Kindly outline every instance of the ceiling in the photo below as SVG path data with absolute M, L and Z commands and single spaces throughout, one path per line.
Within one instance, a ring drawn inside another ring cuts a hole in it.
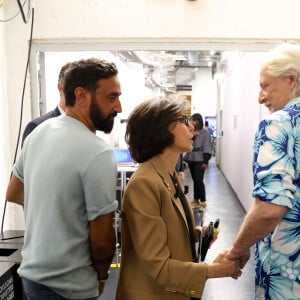
M 159 87 L 163 92 L 172 93 L 182 90 L 191 90 L 191 82 L 195 77 L 195 71 L 201 68 L 211 69 L 213 78 L 221 58 L 221 51 L 117 51 L 113 53 L 118 56 L 122 61 L 142 64 L 145 72 L 145 85 L 150 88 L 155 88 Z

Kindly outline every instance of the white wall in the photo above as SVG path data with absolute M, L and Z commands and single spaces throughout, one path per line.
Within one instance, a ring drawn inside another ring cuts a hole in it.
M 251 1 L 229 0 L 199 0 L 195 1 L 179 0 L 100 0 L 76 0 L 53 0 L 51 1 L 36 1 L 36 9 L 37 15 L 35 37 L 41 39 L 75 37 L 85 38 L 90 37 L 102 38 L 123 37 L 152 38 L 161 37 L 166 39 L 171 38 L 259 38 L 289 38 L 294 39 L 299 37 L 298 22 L 298 16 L 299 0 L 290 0 L 284 4 L 281 0 L 255 0 Z M 284 23 L 278 24 L 278 19 Z
M 124 43 L 130 44 L 132 48 L 141 49 L 151 47 L 158 50 L 164 49 L 173 43 L 175 49 L 198 49 L 218 50 L 235 49 L 235 47 L 248 48 L 253 46 L 252 41 L 255 41 L 254 48 L 266 48 L 264 42 L 272 44 L 286 40 L 299 40 L 300 34 L 298 27 L 298 13 L 300 6 L 299 0 L 291 0 L 284 2 L 280 0 L 254 0 L 250 1 L 230 0 L 198 0 L 194 1 L 180 0 L 81 0 L 59 0 L 45 1 L 35 1 L 35 18 L 33 38 L 35 43 L 62 43 L 68 47 L 75 47 L 78 41 L 87 45 L 96 41 L 103 50 L 108 42 L 113 43 L 115 47 L 123 47 Z M 6 167 L 11 165 L 18 132 L 21 99 L 30 30 L 30 24 L 24 24 L 20 16 L 7 23 L 4 28 L 1 23 L 1 45 L 6 45 L 0 49 L 1 58 L 0 73 L 4 84 L 0 97 L 4 97 L 4 104 L 7 108 L 9 138 L 5 140 L 5 152 L 9 153 L 11 157 L 5 157 Z M 238 147 L 229 147 L 233 142 L 228 143 L 228 148 L 231 152 L 232 159 L 236 157 L 235 151 L 241 151 L 243 145 L 238 138 L 238 134 L 244 134 L 240 126 L 241 116 L 248 117 L 241 109 L 232 111 L 237 115 L 238 129 L 225 128 L 225 134 L 235 139 Z M 30 91 L 28 82 L 25 94 L 23 125 L 31 118 Z M 1 15 L 8 19 L 18 10 L 17 1 L 9 1 L 6 7 L 1 9 Z M 241 159 L 239 164 L 235 169 L 236 174 L 229 177 L 233 187 L 238 187 L 238 174 L 250 166 Z M 248 96 L 253 90 L 243 94 L 245 101 L 253 101 L 253 97 Z M 228 126 L 232 126 L 232 114 L 228 113 Z M 224 106 L 224 124 L 227 124 L 227 114 Z M 0 198 L 0 208 L 5 197 L 1 193 Z M 229 165 L 224 164 L 225 171 L 229 170 Z M 4 60 L 7 67 L 2 68 Z M 251 130 L 249 138 L 254 134 Z M 233 92 L 232 97 L 238 98 Z M 9 170 L 4 173 L 9 174 Z
M 197 70 L 196 74 L 196 78 L 193 83 L 192 104 L 192 113 L 200 113 L 204 119 L 206 115 L 207 116 L 216 116 L 216 83 L 212 77 L 212 72 L 210 68 L 202 68 Z
M 222 129 L 223 135 L 218 141 L 221 145 L 221 161 L 220 166 L 225 176 L 237 195 L 245 209 L 248 210 L 253 201 L 251 196 L 253 184 L 252 173 L 253 143 L 255 134 L 260 118 L 260 111 L 258 102 L 259 80 L 259 73 L 258 64 L 260 59 L 263 54 L 254 52 L 252 53 L 235 53 L 228 54 L 228 68 L 222 83 L 221 102 L 221 107 L 223 119 Z
M 8 129 L 10 138 L 6 141 L 9 153 L 11 153 L 11 161 L 7 163 L 11 165 L 17 141 L 20 114 L 20 110 L 25 72 L 28 48 L 28 43 L 30 28 L 30 24 L 24 24 L 20 15 L 5 24 L 5 39 L 3 44 L 6 51 L 4 57 L 7 67 L 7 72 L 0 71 L 4 75 L 4 79 L 6 79 L 7 88 L 6 103 L 8 107 L 9 126 Z M 15 15 L 18 10 L 17 1 L 8 1 L 8 4 L 2 8 L 5 19 L 8 19 Z M 27 80 L 27 87 L 24 99 L 25 100 L 24 107 L 24 112 L 25 116 L 30 116 L 30 100 L 29 85 Z

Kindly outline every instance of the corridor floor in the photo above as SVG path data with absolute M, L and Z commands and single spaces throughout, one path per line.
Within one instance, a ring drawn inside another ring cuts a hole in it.
M 210 221 L 214 221 L 216 218 L 220 218 L 220 231 L 217 240 L 208 251 L 205 262 L 210 264 L 221 250 L 230 248 L 241 223 L 244 217 L 245 213 L 238 200 L 216 165 L 214 159 L 212 159 L 206 172 L 205 177 L 207 200 L 207 207 L 204 213 L 194 210 L 195 218 L 198 224 L 202 219 L 205 225 Z M 251 300 L 255 299 L 254 290 L 254 271 L 253 250 L 251 257 L 243 272 L 242 276 L 237 280 L 230 278 L 208 279 L 201 300 Z M 110 276 L 106 284 L 104 292 L 100 298 L 102 300 L 114 300 L 115 293 L 118 274 L 118 265 L 115 264 L 110 271 Z M 185 170 L 185 184 L 189 186 L 189 191 L 188 196 L 192 201 L 192 188 L 190 174 L 188 169 Z M 117 257 L 119 261 L 120 256 Z

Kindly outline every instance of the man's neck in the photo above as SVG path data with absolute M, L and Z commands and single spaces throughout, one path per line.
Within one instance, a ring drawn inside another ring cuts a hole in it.
M 65 113 L 61 106 L 60 105 L 59 103 L 58 106 L 57 106 L 59 110 L 60 113 L 63 114 Z

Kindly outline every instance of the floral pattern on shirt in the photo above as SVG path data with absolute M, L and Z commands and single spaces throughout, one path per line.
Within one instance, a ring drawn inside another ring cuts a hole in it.
M 258 299 L 273 300 L 289 300 L 300 299 L 300 174 L 300 97 L 290 101 L 283 110 L 278 111 L 272 114 L 260 123 L 255 139 L 254 148 L 253 170 L 254 180 L 253 196 L 259 198 L 264 201 L 279 205 L 286 206 L 289 210 L 275 230 L 266 237 L 257 243 L 255 256 L 256 260 L 256 289 L 257 295 L 264 295 Z

